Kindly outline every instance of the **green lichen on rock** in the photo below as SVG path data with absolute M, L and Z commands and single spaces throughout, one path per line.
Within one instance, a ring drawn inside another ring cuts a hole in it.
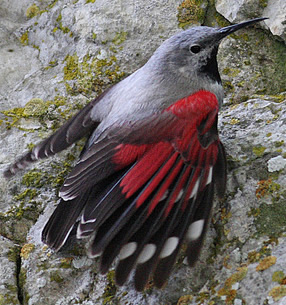
M 57 25 L 53 30 L 54 34 L 58 29 L 60 30 L 64 33 L 66 33 L 64 34 L 70 33 L 70 37 L 74 36 L 73 35 L 71 31 L 68 27 L 63 26 L 62 21 L 62 16 L 63 15 L 59 14 L 56 20 L 57 24 Z
M 40 9 L 39 8 L 36 4 L 32 4 L 26 11 L 26 17 L 30 19 L 31 18 L 35 17 L 36 16 L 40 13 Z
M 263 64 L 259 65 L 260 74 L 258 74 L 259 80 L 259 85 L 257 88 L 257 93 L 268 94 L 276 94 L 285 91 L 286 85 L 285 70 L 286 72 L 286 47 L 284 43 L 275 39 L 272 37 L 267 37 L 266 33 L 257 31 L 256 36 L 257 34 L 256 42 L 257 40 L 257 45 L 253 46 L 259 49 L 262 43 L 268 50 L 271 50 L 271 54 L 268 54 L 269 60 L 272 61 L 268 64 Z M 259 60 L 264 61 L 264 57 L 260 58 L 258 57 Z
M 7 293 L 4 294 L 6 295 L 0 294 L 0 305 L 15 305 L 13 304 L 17 305 L 19 304 L 19 300 L 18 300 L 17 295 L 14 290 L 12 293 L 7 292 Z M 10 290 L 9 287 L 6 287 L 7 290 Z
M 71 257 L 67 257 L 62 259 L 61 258 L 60 268 L 67 269 L 73 268 L 72 267 L 73 258 Z
M 23 33 L 20 38 L 19 38 L 21 43 L 26 46 L 27 44 L 28 46 L 28 31 L 27 31 Z
M 279 200 L 275 201 L 271 204 L 262 203 L 259 207 L 260 212 L 258 216 L 254 219 L 254 223 L 256 227 L 256 235 L 259 236 L 267 235 L 268 236 L 280 236 L 286 229 L 286 216 L 285 201 L 284 197 L 286 194 L 283 195 Z
M 112 39 L 113 44 L 118 45 L 122 44 L 126 39 L 127 38 L 127 34 L 129 33 L 125 32 L 120 32 L 116 33 L 116 34 L 113 40 Z
M 1 113 L 5 115 L 7 117 L 3 120 L 6 124 L 7 129 L 9 129 L 12 127 L 17 126 L 21 118 L 26 118 L 39 117 L 46 113 L 47 109 L 49 105 L 45 103 L 42 99 L 37 98 L 33 98 L 24 106 L 26 107 L 19 107 L 3 111 Z M 23 127 L 22 130 L 24 130 Z
M 22 201 L 22 202 L 26 199 L 28 199 L 31 203 L 31 200 L 39 193 L 34 189 L 27 189 L 25 190 L 19 194 L 13 197 L 17 201 Z M 17 214 L 19 213 L 21 214 L 20 210 Z M 19 216 L 21 216 L 20 214 Z
M 99 59 L 96 57 L 91 57 L 89 54 L 85 55 L 81 62 L 76 54 L 72 55 L 74 56 L 69 55 L 65 57 L 64 75 L 64 79 L 66 86 L 67 92 L 72 95 L 83 94 L 89 96 L 95 93 L 100 94 L 107 86 L 120 80 L 121 80 L 125 73 L 121 72 L 115 56 L 111 56 L 108 58 Z
M 279 285 L 281 286 L 277 286 L 271 289 L 268 295 L 272 297 L 275 300 L 273 301 L 277 301 L 279 300 L 283 297 L 286 296 L 286 285 Z
M 286 285 L 286 276 L 283 271 L 275 271 L 272 276 L 272 281 L 275 282 L 279 282 L 277 283 L 282 284 L 285 283 Z
M 267 7 L 268 3 L 268 0 L 259 0 L 259 3 L 262 8 L 263 8 Z
M 71 104 L 67 103 L 67 98 L 62 96 L 56 96 L 53 100 L 43 101 L 42 99 L 36 98 L 31 99 L 24 107 L 19 107 L 6 110 L 0 112 L 5 116 L 3 121 L 6 125 L 6 129 L 12 129 L 10 128 L 15 127 L 21 130 L 32 132 L 35 130 L 26 128 L 21 126 L 21 119 L 31 119 L 37 122 L 41 123 L 43 128 L 46 129 L 46 120 L 49 120 L 53 122 L 52 130 L 59 127 L 59 122 L 63 122 L 62 118 L 63 119 L 67 119 L 74 114 L 76 110 L 80 109 L 83 106 L 76 103 Z M 40 127 L 36 128 L 39 129 Z
M 47 110 L 48 106 L 42 99 L 38 98 L 33 98 L 27 103 L 23 109 L 22 117 L 29 117 L 34 116 L 38 117 L 43 115 Z
M 260 145 L 257 146 L 253 147 L 252 150 L 254 154 L 258 157 L 260 157 L 264 155 L 266 149 L 267 148 Z
M 18 246 L 14 246 L 16 247 L 10 247 L 7 255 L 9 261 L 15 263 L 18 261 L 19 255 L 19 251 L 20 251 Z
M 228 68 L 224 68 L 222 72 L 222 74 L 223 74 L 227 75 L 231 77 L 235 77 L 240 73 L 240 69 L 231 68 L 227 67 Z
M 64 280 L 64 278 L 60 275 L 58 271 L 52 271 L 50 274 L 50 280 L 51 282 L 62 283 Z
M 78 78 L 79 70 L 79 66 L 78 57 L 77 55 L 71 56 L 72 55 L 67 55 L 65 59 L 64 74 L 64 80 L 68 81 L 70 80 L 74 80 Z
M 44 173 L 34 169 L 25 173 L 22 179 L 22 184 L 23 184 L 28 187 L 40 188 L 44 185 L 45 181 L 44 177 L 45 177 Z
M 203 24 L 208 5 L 207 1 L 201 0 L 185 0 L 179 5 L 178 9 L 178 13 L 177 16 L 179 24 L 179 27 L 183 28 L 183 29 L 192 24 Z
M 104 292 L 102 296 L 103 300 L 103 305 L 114 304 L 114 300 L 117 290 L 117 288 L 115 282 L 115 271 L 113 270 L 108 272 L 107 277 L 108 283 L 105 288 Z
M 229 277 L 225 282 L 224 287 L 219 290 L 218 292 L 218 296 L 225 296 L 226 305 L 227 304 L 233 304 L 233 302 L 236 296 L 238 290 L 232 289 L 232 285 L 243 280 L 247 274 L 248 270 L 248 267 L 244 266 L 243 267 L 237 268 L 237 272 L 236 272 Z

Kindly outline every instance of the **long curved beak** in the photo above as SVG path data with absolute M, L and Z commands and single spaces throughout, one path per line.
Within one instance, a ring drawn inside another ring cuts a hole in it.
M 250 25 L 264 20 L 269 18 L 263 17 L 259 18 L 257 18 L 250 20 L 237 24 L 232 25 L 225 27 L 222 28 L 218 30 L 218 31 L 220 38 L 221 39 L 238 30 L 245 27 Z

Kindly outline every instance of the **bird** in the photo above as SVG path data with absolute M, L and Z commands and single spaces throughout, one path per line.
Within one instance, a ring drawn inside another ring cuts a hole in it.
M 65 149 L 83 137 L 87 137 L 86 143 L 74 167 L 67 176 L 59 192 L 59 203 L 45 225 L 42 232 L 42 241 L 55 251 L 60 251 L 73 231 L 78 239 L 90 238 L 87 253 L 92 258 L 100 256 L 100 272 L 105 275 L 116 260 L 115 279 L 119 286 L 124 285 L 132 272 L 134 285 L 136 291 L 142 291 L 152 278 L 155 287 L 163 288 L 170 275 L 180 249 L 186 243 L 186 255 L 189 266 L 193 267 L 198 259 L 211 216 L 214 194 L 223 199 L 226 190 L 227 168 L 226 153 L 218 133 L 218 114 L 223 101 L 224 94 L 217 61 L 218 48 L 222 39 L 242 28 L 267 19 L 263 17 L 220 28 L 204 26 L 195 26 L 174 35 L 161 44 L 146 63 L 139 69 L 108 89 L 89 103 L 71 118 L 49 137 L 41 142 L 5 170 L 4 175 L 7 179 L 37 160 L 49 157 Z

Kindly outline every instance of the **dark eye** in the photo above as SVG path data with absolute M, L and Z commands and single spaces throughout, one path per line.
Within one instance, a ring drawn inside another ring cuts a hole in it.
M 190 46 L 190 50 L 192 53 L 196 53 L 195 54 L 200 52 L 201 50 L 201 46 L 197 45 L 192 45 L 194 46 Z

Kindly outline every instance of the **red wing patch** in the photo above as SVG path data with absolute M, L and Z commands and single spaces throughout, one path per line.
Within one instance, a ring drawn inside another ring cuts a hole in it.
M 206 148 L 202 147 L 199 140 L 199 127 L 202 121 L 207 118 L 202 133 L 206 133 L 215 122 L 215 117 L 218 111 L 218 103 L 214 94 L 204 91 L 200 91 L 177 102 L 164 111 L 170 112 L 178 118 L 172 126 L 175 135 L 171 141 L 164 141 L 153 144 L 134 145 L 126 144 L 121 144 L 116 147 L 117 151 L 113 158 L 113 162 L 120 168 L 132 163 L 136 162 L 135 166 L 131 169 L 121 182 L 122 191 L 128 199 L 145 185 L 144 191 L 141 192 L 137 199 L 136 206 L 140 207 L 151 195 L 157 189 L 156 195 L 150 199 L 149 214 L 152 212 L 158 203 L 164 196 L 172 183 L 178 179 L 183 168 L 183 164 L 188 164 L 189 168 L 183 174 L 172 193 L 169 204 L 166 210 L 166 216 L 167 216 L 182 190 L 185 194 L 184 197 L 185 206 L 196 187 L 202 190 L 206 184 L 211 167 L 215 164 L 218 151 L 217 146 L 218 142 L 215 141 Z M 196 169 L 190 182 L 186 186 L 186 181 L 191 171 L 192 167 Z M 177 130 L 183 130 L 179 134 Z M 207 117 L 211 112 L 211 116 Z

